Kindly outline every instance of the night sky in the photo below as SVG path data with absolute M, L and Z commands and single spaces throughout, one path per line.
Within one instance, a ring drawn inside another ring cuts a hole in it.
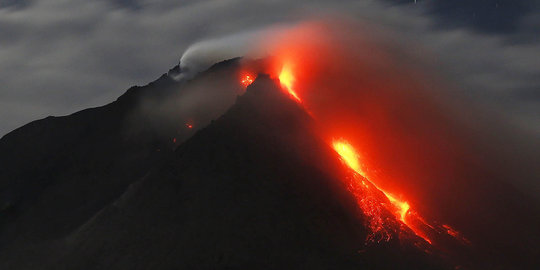
M 537 1 L 515 0 L 457 0 L 407 1 L 403 0 L 383 1 L 288 1 L 250 1 L 234 0 L 193 1 L 153 0 L 2 0 L 0 6 L 0 136 L 30 121 L 52 115 L 64 115 L 89 107 L 102 105 L 114 100 L 132 85 L 142 85 L 152 81 L 178 63 L 181 56 L 193 43 L 265 28 L 277 23 L 290 23 L 323 15 L 342 15 L 382 26 L 397 39 L 418 44 L 409 49 L 419 55 L 434 55 L 443 76 L 456 85 L 455 89 L 475 102 L 480 107 L 495 111 L 518 128 L 540 135 L 540 5 Z

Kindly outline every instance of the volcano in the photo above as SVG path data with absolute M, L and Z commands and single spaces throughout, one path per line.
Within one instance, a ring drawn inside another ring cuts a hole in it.
M 113 103 L 62 117 L 50 117 L 30 123 L 4 136 L 0 141 L 0 248 L 0 268 L 5 269 L 340 269 L 461 269 L 464 263 L 476 262 L 467 245 L 457 247 L 458 252 L 449 252 L 431 245 L 431 241 L 414 231 L 403 222 L 407 210 L 398 210 L 397 217 L 390 208 L 377 206 L 395 204 L 394 200 L 362 176 L 359 169 L 345 162 L 342 154 L 318 136 L 316 122 L 294 92 L 283 90 L 284 82 L 270 75 L 254 74 L 242 77 L 239 58 L 216 64 L 190 80 L 176 78 L 183 72 L 178 65 L 149 85 L 131 88 Z M 384 235 L 374 234 L 374 217 L 384 221 Z M 351 187 L 351 178 L 372 188 L 369 192 Z M 202 99 L 198 94 L 202 91 L 214 98 Z M 360 202 L 369 203 L 369 214 Z M 449 227 L 447 233 L 460 234 Z

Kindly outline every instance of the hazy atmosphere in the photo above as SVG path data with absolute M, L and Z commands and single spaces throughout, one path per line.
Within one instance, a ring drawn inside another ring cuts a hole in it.
M 478 105 L 494 111 L 524 129 L 539 133 L 540 97 L 540 6 L 534 1 L 454 1 L 381 1 L 234 1 L 102 0 L 94 1 L 72 0 L 9 0 L 0 2 L 0 126 L 0 136 L 30 121 L 52 115 L 65 115 L 84 108 L 103 105 L 114 100 L 131 86 L 145 84 L 153 80 L 178 63 L 182 55 L 191 45 L 209 40 L 219 40 L 201 48 L 212 61 L 241 55 L 242 49 L 235 37 L 246 42 L 251 32 L 256 32 L 278 23 L 287 24 L 317 16 L 337 16 L 353 18 L 391 34 L 392 38 L 410 45 L 411 53 L 434 62 L 443 76 L 454 85 L 453 90 L 470 97 Z M 182 64 L 199 64 L 197 59 Z
M 0 269 L 305 269 L 498 270 L 537 269 L 540 264 L 540 38 L 540 2 L 533 0 L 323 0 L 187 0 L 0 0 L 0 251 Z

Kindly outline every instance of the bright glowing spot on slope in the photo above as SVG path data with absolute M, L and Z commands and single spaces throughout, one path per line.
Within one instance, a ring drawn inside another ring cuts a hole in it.
M 361 175 L 366 178 L 365 173 L 361 170 L 359 162 L 359 156 L 358 154 L 352 146 L 347 142 L 343 140 L 334 140 L 333 143 L 333 147 L 337 153 L 341 156 L 342 160 L 352 169 Z
M 290 95 L 299 102 L 301 102 L 301 100 L 295 91 L 294 92 L 293 86 L 295 79 L 291 69 L 291 66 L 288 64 L 283 65 L 283 66 L 279 76 L 279 79 L 282 86 L 283 87 L 287 90 Z
M 399 212 L 399 217 L 402 222 L 407 223 L 405 219 L 410 208 L 410 205 L 405 201 L 400 201 L 390 194 L 384 191 L 379 188 L 386 196 L 392 204 L 393 204 L 398 208 Z
M 241 84 L 245 87 L 249 86 L 254 80 L 252 76 L 250 75 L 245 75 L 241 80 Z

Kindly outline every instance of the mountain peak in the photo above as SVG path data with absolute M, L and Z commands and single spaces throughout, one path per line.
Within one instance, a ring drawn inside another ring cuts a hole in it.
M 0 244 L 7 251 L 0 255 L 0 267 L 8 269 L 86 269 L 95 268 L 118 269 L 184 268 L 343 269 L 446 269 L 444 265 L 429 255 L 395 241 L 368 248 L 364 242 L 369 231 L 365 224 L 366 218 L 358 209 L 355 199 L 341 180 L 343 167 L 335 152 L 315 134 L 309 114 L 281 88 L 278 81 L 262 73 L 244 90 L 237 80 L 238 62 L 234 60 L 221 63 L 182 84 L 168 79 L 141 87 L 133 88 L 117 101 L 106 106 L 40 122 L 20 130 L 18 135 L 0 144 L 12 147 L 0 152 L 0 160 L 8 162 L 7 169 L 0 171 L 2 198 L 7 202 L 0 217 Z M 30 250 L 32 254 L 23 258 L 17 255 Z

